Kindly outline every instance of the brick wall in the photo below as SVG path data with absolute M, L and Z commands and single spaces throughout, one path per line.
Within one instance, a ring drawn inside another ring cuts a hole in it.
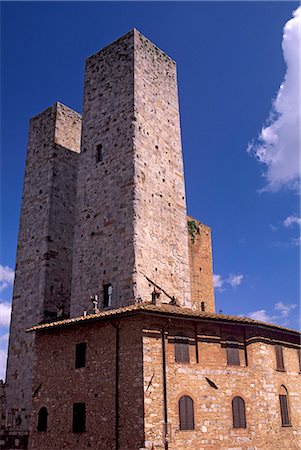
M 107 450 L 116 448 L 115 433 L 116 418 L 115 411 L 119 411 L 119 450 L 165 449 L 167 440 L 169 450 L 199 450 L 203 449 L 226 450 L 265 450 L 276 449 L 299 450 L 301 417 L 300 402 L 301 393 L 298 354 L 299 334 L 252 325 L 230 323 L 225 320 L 192 319 L 160 317 L 160 313 L 137 316 L 122 317 L 118 314 L 109 319 L 37 333 L 38 362 L 36 368 L 35 387 L 41 387 L 35 395 L 31 426 L 32 434 L 30 448 L 36 450 L 53 449 L 96 448 Z M 183 431 L 179 429 L 178 401 L 184 395 L 190 396 L 194 401 L 195 429 Z M 85 402 L 87 410 L 87 431 L 79 434 L 72 433 L 72 406 L 73 402 Z M 232 400 L 236 395 L 244 398 L 246 409 L 246 428 L 233 428 L 232 415 Z M 288 391 L 291 426 L 282 427 L 279 406 L 279 395 L 282 384 Z M 175 362 L 175 338 L 181 334 L 189 339 L 189 363 Z M 87 359 L 86 368 L 74 369 L 75 343 L 87 342 Z M 239 346 L 240 365 L 227 365 L 226 347 L 235 338 Z M 36 431 L 38 410 L 45 405 L 49 412 L 49 427 L 46 433 Z M 276 370 L 275 343 L 283 345 L 286 372 L 280 372 Z M 164 419 L 164 374 L 162 344 L 162 335 L 165 339 L 167 426 L 165 436 Z M 116 403 L 116 330 L 110 321 L 119 328 L 118 407 Z
M 204 311 L 211 312 L 215 312 L 213 277 L 212 258 L 211 228 L 188 216 L 187 218 L 188 230 L 188 243 L 189 255 L 190 275 L 191 299 L 192 307 L 200 311 L 204 308 Z

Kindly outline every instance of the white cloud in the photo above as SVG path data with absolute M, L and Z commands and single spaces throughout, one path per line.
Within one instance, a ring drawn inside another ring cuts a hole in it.
M 8 302 L 4 302 L 0 303 L 0 326 L 9 326 L 10 322 L 11 310 L 11 304 Z
M 262 310 L 255 311 L 248 314 L 248 317 L 254 320 L 256 320 L 266 322 L 271 322 L 273 319 L 273 317 L 271 317 L 267 314 L 266 310 L 262 309 Z
M 221 292 L 225 290 L 224 285 L 227 284 L 231 285 L 234 289 L 235 288 L 241 284 L 244 277 L 244 275 L 242 274 L 229 274 L 228 278 L 222 278 L 222 276 L 217 274 L 213 275 L 214 288 L 215 288 Z
M 291 189 L 298 189 L 300 185 L 300 167 L 299 160 L 300 138 L 299 86 L 300 68 L 299 64 L 300 52 L 300 29 L 301 7 L 293 12 L 293 18 L 287 22 L 284 28 L 282 44 L 283 54 L 287 68 L 285 76 L 273 105 L 272 111 L 267 122 L 267 126 L 263 128 L 258 139 L 260 143 L 249 145 L 248 149 L 261 163 L 265 164 L 267 170 L 265 174 L 266 182 L 265 191 L 275 192 L 283 187 L 287 187 Z
M 297 216 L 288 216 L 283 222 L 283 224 L 286 228 L 291 227 L 294 225 L 300 225 L 301 227 L 301 218 Z
M 1 292 L 8 287 L 8 286 L 13 284 L 14 278 L 14 274 L 15 276 L 14 270 L 7 266 L 2 266 L 0 263 L 0 292 Z
M 215 274 L 213 274 L 213 278 L 214 288 L 222 288 L 223 285 L 225 280 L 222 279 L 221 275 Z
M 275 310 L 280 312 L 282 318 L 288 318 L 290 312 L 298 306 L 295 304 L 284 304 L 283 302 L 279 302 L 275 304 L 274 307 Z
M 244 275 L 243 274 L 239 274 L 235 275 L 234 274 L 230 274 L 227 280 L 227 281 L 232 287 L 236 287 L 240 285 L 241 284 L 244 277 Z
M 264 309 L 255 311 L 248 314 L 247 317 L 252 318 L 250 319 L 271 323 L 279 323 L 283 326 L 289 326 L 289 316 L 292 310 L 293 310 L 298 306 L 295 304 L 286 304 L 282 302 L 275 303 L 273 308 L 276 314 L 271 315 Z

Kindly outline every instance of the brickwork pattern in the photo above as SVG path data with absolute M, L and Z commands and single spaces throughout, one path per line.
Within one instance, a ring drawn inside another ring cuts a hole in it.
M 188 231 L 188 240 L 189 258 L 190 274 L 191 296 L 191 301 L 192 307 L 202 312 L 202 302 L 204 305 L 204 311 L 215 312 L 214 289 L 213 281 L 212 254 L 211 232 L 210 228 L 189 216 L 187 217 Z
M 256 325 L 234 325 L 223 320 L 213 323 L 206 319 L 188 320 L 180 317 L 169 319 L 156 315 L 110 318 L 104 317 L 101 322 L 91 322 L 84 324 L 71 324 L 65 328 L 37 332 L 38 359 L 35 374 L 35 387 L 40 387 L 35 397 L 31 425 L 31 450 L 79 449 L 97 448 L 101 450 L 115 449 L 116 421 L 115 410 L 119 416 L 119 448 L 123 450 L 154 449 L 165 449 L 166 438 L 169 450 L 208 450 L 264 450 L 277 449 L 298 450 L 301 436 L 301 407 L 300 370 L 298 360 L 299 337 L 297 333 L 290 334 L 280 330 L 268 330 Z M 194 399 L 195 430 L 180 432 L 178 402 L 182 395 L 190 395 Z M 72 404 L 79 401 L 85 402 L 87 409 L 87 432 L 80 434 L 72 433 Z M 233 429 L 231 403 L 234 396 L 240 396 L 245 400 L 247 428 Z M 175 362 L 175 337 L 179 332 L 188 337 L 190 361 L 186 363 Z M 288 390 L 291 423 L 290 427 L 282 427 L 279 408 L 279 393 L 282 384 Z M 239 342 L 240 366 L 227 365 L 226 345 L 234 339 Z M 83 341 L 87 343 L 86 368 L 75 369 L 75 344 Z M 36 432 L 38 410 L 44 406 L 49 410 L 49 426 L 46 433 Z M 165 438 L 162 335 L 165 339 L 166 357 L 167 433 Z M 276 371 L 275 343 L 283 345 L 286 372 Z M 118 369 L 118 400 L 116 404 L 116 326 L 119 326 Z

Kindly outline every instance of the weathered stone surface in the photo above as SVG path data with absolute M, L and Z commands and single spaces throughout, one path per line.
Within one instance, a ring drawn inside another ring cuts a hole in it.
M 111 283 L 113 287 L 112 308 L 132 304 L 139 299 L 150 300 L 154 287 L 160 294 L 158 301 L 169 302 L 173 296 L 183 305 L 190 305 L 190 291 L 185 199 L 175 63 L 139 33 L 134 30 L 87 60 L 84 99 L 82 145 L 78 175 L 76 235 L 75 239 L 71 307 L 71 315 L 76 316 L 91 308 L 90 296 L 97 294 L 102 305 L 103 285 Z M 97 148 L 102 145 L 102 160 L 97 163 Z
M 31 119 L 30 127 L 23 195 L 17 254 L 16 273 L 14 286 L 7 372 L 5 389 L 6 397 L 6 412 L 5 425 L 17 433 L 28 429 L 28 420 L 31 408 L 32 384 L 32 372 L 35 356 L 35 335 L 26 334 L 25 329 L 42 320 L 56 317 L 58 311 L 68 315 L 70 298 L 74 211 L 77 165 L 80 140 L 81 118 L 78 114 L 58 103 Z M 16 418 L 20 416 L 21 421 L 18 425 Z

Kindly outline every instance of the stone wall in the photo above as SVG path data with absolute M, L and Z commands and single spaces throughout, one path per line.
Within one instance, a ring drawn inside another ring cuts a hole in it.
M 113 290 L 111 307 L 115 308 L 131 304 L 141 299 L 150 300 L 154 287 L 160 294 L 160 301 L 169 302 L 174 295 L 182 306 L 190 304 L 190 297 L 186 213 L 175 63 L 161 51 L 135 30 L 134 30 L 87 60 L 85 80 L 82 145 L 78 176 L 76 233 L 74 251 L 73 280 L 71 314 L 76 316 L 91 308 L 90 296 L 97 294 L 100 300 L 99 307 L 103 306 L 103 289 L 105 284 L 112 284 Z M 98 151 L 102 154 L 98 162 Z
M 156 312 L 125 317 L 120 312 L 110 317 L 84 323 L 71 323 L 61 328 L 37 332 L 37 345 L 38 357 L 34 384 L 36 389 L 31 425 L 31 450 L 89 449 L 112 450 L 116 448 L 116 410 L 118 414 L 118 449 L 123 450 L 151 449 L 188 450 L 265 450 L 276 449 L 299 450 L 301 434 L 301 404 L 300 370 L 298 358 L 299 335 L 274 328 L 268 328 L 259 324 L 235 323 L 223 319 L 187 318 L 164 315 Z M 189 395 L 194 401 L 195 430 L 180 431 L 178 403 L 182 395 Z M 72 406 L 73 402 L 86 402 L 87 416 L 85 433 L 72 433 Z M 246 428 L 233 428 L 231 401 L 236 396 L 240 396 L 246 401 Z M 175 362 L 175 339 L 180 333 L 189 339 L 189 363 Z M 287 388 L 291 426 L 281 427 L 279 400 L 281 384 Z M 226 346 L 234 339 L 238 340 L 240 365 L 227 365 Z M 86 368 L 75 369 L 75 345 L 80 342 L 87 342 Z M 45 405 L 49 412 L 48 432 L 37 432 L 37 418 L 39 409 Z M 276 370 L 275 344 L 282 344 L 284 353 L 285 371 Z M 165 344 L 167 424 L 165 435 L 164 418 L 164 372 L 162 339 L 163 335 Z M 116 360 L 116 326 L 119 330 L 118 359 Z M 118 361 L 118 397 L 116 400 L 116 361 Z
M 187 447 L 191 450 L 267 450 L 276 449 L 299 450 L 301 439 L 301 393 L 300 372 L 297 349 L 300 345 L 298 336 L 292 339 L 287 335 L 279 333 L 263 331 L 258 327 L 246 327 L 223 324 L 196 323 L 181 320 L 167 324 L 162 321 L 162 327 L 165 326 L 166 348 L 167 405 L 168 409 L 167 439 L 169 450 L 182 450 Z M 164 449 L 163 416 L 162 408 L 163 396 L 162 373 L 162 349 L 160 338 L 162 330 L 157 323 L 149 327 L 144 332 L 143 345 L 144 357 L 145 415 L 145 447 L 149 449 Z M 184 395 L 189 395 L 194 401 L 195 429 L 183 431 L 179 429 L 179 399 Z M 240 396 L 245 400 L 247 427 L 233 429 L 231 400 L 236 396 Z M 175 363 L 174 337 L 179 331 L 189 338 L 190 363 Z M 285 386 L 288 392 L 291 426 L 281 427 L 279 399 L 281 385 Z M 233 339 L 233 335 L 240 343 L 240 366 L 227 366 L 226 342 Z M 286 372 L 277 371 L 274 344 L 280 342 L 283 346 Z
M 62 329 L 55 332 L 37 334 L 37 351 L 39 356 L 36 368 L 35 384 L 36 394 L 33 401 L 33 411 L 30 431 L 31 435 L 29 448 L 33 450 L 90 449 L 116 450 L 116 415 L 118 415 L 118 448 L 124 450 L 133 450 L 142 447 L 144 442 L 143 427 L 143 393 L 141 325 L 134 320 L 121 323 L 109 321 Z M 86 433 L 72 433 L 72 419 L 73 403 L 83 402 L 86 406 Z M 86 342 L 86 367 L 75 369 L 75 344 Z M 48 409 L 48 425 L 47 432 L 37 432 L 38 412 L 42 406 Z M 116 356 L 116 329 L 119 325 L 118 360 Z M 116 368 L 118 364 L 118 402 L 116 402 Z
M 57 311 L 68 313 L 70 298 L 71 268 L 73 237 L 74 205 L 76 183 L 77 159 L 79 150 L 81 123 L 81 118 L 77 113 L 60 104 L 55 105 L 31 119 L 30 126 L 18 244 L 16 264 L 16 273 L 14 286 L 6 384 L 5 388 L 6 398 L 6 415 L 4 427 L 11 433 L 18 433 L 28 430 L 28 418 L 30 413 L 32 390 L 32 368 L 35 356 L 35 340 L 33 334 L 25 334 L 25 329 L 43 320 L 56 317 Z

